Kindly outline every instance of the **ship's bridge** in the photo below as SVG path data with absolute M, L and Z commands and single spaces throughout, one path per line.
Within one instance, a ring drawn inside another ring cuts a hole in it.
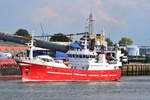
M 90 63 L 92 63 L 96 62 L 96 59 L 95 59 L 97 55 L 97 53 L 89 50 L 87 49 L 81 49 L 83 50 L 79 49 L 75 49 L 77 50 L 70 50 L 66 53 L 69 55 L 69 63 L 70 63 L 72 68 L 74 69 L 78 69 L 87 70 L 89 67 Z
M 96 52 L 93 52 L 87 49 L 81 49 L 83 50 L 79 49 L 74 49 L 76 50 L 69 50 L 67 53 L 69 56 L 70 57 L 85 58 L 95 58 L 97 54 Z

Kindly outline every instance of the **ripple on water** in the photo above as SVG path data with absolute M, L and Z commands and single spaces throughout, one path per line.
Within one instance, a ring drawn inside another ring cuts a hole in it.
M 0 96 L 1 100 L 110 100 L 108 99 L 115 100 L 149 100 L 150 86 L 150 77 L 142 76 L 144 77 L 122 77 L 120 82 L 60 82 L 40 83 L 21 83 L 21 80 L 0 80 Z

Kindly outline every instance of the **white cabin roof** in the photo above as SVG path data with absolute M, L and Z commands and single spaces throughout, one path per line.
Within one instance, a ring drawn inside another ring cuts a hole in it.
M 54 59 L 53 58 L 47 55 L 40 55 L 36 57 L 41 58 L 50 59 Z

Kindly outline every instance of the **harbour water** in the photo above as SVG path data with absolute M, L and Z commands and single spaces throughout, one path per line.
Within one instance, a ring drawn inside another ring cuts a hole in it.
M 21 83 L 21 81 L 20 79 L 14 80 L 0 80 L 0 100 L 149 100 L 150 96 L 149 94 L 150 92 L 150 77 L 148 76 L 128 77 L 130 76 L 126 77 L 122 77 L 120 81 L 114 82 L 61 82 L 41 83 Z

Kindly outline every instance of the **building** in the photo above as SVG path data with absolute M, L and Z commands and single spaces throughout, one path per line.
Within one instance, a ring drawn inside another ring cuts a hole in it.
M 132 46 L 128 46 L 126 47 L 126 51 L 127 51 L 129 56 L 139 56 L 140 54 L 139 47 L 135 45 L 130 45 Z
M 0 52 L 3 53 L 9 53 L 13 56 L 17 56 L 15 55 L 18 54 L 20 52 L 26 52 L 29 47 L 29 46 L 16 43 L 6 41 L 0 40 Z
M 140 48 L 140 54 L 143 55 L 150 55 L 150 46 L 142 46 L 138 47 Z

